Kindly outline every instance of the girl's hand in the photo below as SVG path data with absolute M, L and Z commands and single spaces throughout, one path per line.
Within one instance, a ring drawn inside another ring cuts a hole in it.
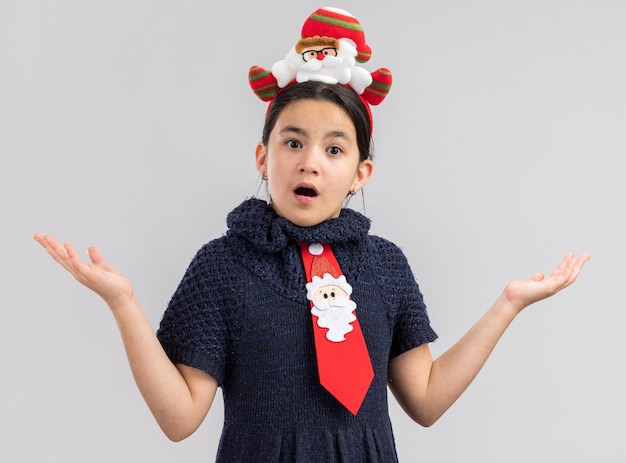
M 513 306 L 517 313 L 529 305 L 536 302 L 549 297 L 573 283 L 578 276 L 583 266 L 591 257 L 587 254 L 583 254 L 577 258 L 572 253 L 565 255 L 565 257 L 555 270 L 547 277 L 542 273 L 537 273 L 526 281 L 514 281 L 508 284 L 503 293 L 502 297 Z
M 56 261 L 68 271 L 76 280 L 102 297 L 112 310 L 130 302 L 134 297 L 133 289 L 131 283 L 105 261 L 98 249 L 94 247 L 89 247 L 88 252 L 91 262 L 87 262 L 81 259 L 70 244 L 61 245 L 51 236 L 38 233 L 32 238 L 41 244 L 52 257 Z

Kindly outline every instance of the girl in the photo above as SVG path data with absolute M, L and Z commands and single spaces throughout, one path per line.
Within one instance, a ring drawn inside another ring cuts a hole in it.
M 412 420 L 430 427 L 466 389 L 481 368 L 508 325 L 526 306 L 553 295 L 575 281 L 589 255 L 568 255 L 548 277 L 538 272 L 527 281 L 512 281 L 483 316 L 453 347 L 434 361 L 427 344 L 435 339 L 419 289 L 400 249 L 387 240 L 369 234 L 369 219 L 344 206 L 344 200 L 365 186 L 373 171 L 370 149 L 372 120 L 366 101 L 347 85 L 312 81 L 286 84 L 271 100 L 261 141 L 256 148 L 256 168 L 266 182 L 271 200 L 247 199 L 227 216 L 228 233 L 204 245 L 195 256 L 171 300 L 156 335 L 135 297 L 130 282 L 107 263 L 96 247 L 89 248 L 90 263 L 81 259 L 70 244 L 60 245 L 53 237 L 40 234 L 33 236 L 57 262 L 107 303 L 118 325 L 137 385 L 162 430 L 171 440 L 182 440 L 197 429 L 211 407 L 218 385 L 223 389 L 225 419 L 217 462 L 394 462 L 397 458 L 387 407 L 387 386 Z M 353 368 L 364 356 L 349 349 L 366 346 L 364 370 Z M 364 380 L 361 385 L 341 385 L 341 375 Z M 341 317 L 334 315 L 340 306 L 348 308 Z M 331 366 L 325 366 L 324 354 L 331 355 Z

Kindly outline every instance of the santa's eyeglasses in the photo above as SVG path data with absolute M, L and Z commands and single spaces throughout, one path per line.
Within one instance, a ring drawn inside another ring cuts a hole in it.
M 328 47 L 318 50 L 312 49 L 306 50 L 301 54 L 302 58 L 306 62 L 316 59 L 322 59 L 327 56 L 337 56 L 337 48 Z

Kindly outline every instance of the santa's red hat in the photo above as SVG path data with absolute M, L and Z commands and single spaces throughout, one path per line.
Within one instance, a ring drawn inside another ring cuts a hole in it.
M 363 63 L 368 61 L 371 56 L 371 49 L 366 43 L 363 28 L 357 19 L 348 12 L 342 9 L 333 7 L 326 7 L 318 9 L 309 16 L 303 25 L 301 33 L 302 38 L 321 36 L 331 37 L 338 40 L 346 38 L 353 41 L 357 49 L 357 56 L 354 58 L 359 62 Z
M 330 263 L 323 254 L 325 245 L 319 243 L 315 243 L 308 246 L 308 252 L 314 256 L 312 261 L 311 274 L 311 281 L 306 285 L 308 298 L 312 299 L 314 294 L 319 288 L 330 285 L 334 285 L 339 287 L 345 291 L 348 296 L 352 294 L 352 287 L 346 280 L 345 276 L 341 274 L 341 271 Z

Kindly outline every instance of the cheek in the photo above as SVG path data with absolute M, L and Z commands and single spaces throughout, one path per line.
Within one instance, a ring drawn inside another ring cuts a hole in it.
M 265 164 L 265 168 L 269 178 L 272 179 L 272 177 L 275 177 L 280 174 L 281 169 L 279 167 L 274 157 L 269 157 L 269 155 L 266 159 Z
M 279 164 L 275 162 L 274 163 L 270 162 L 267 167 L 268 183 L 277 185 L 283 182 L 286 177 L 286 169 L 284 165 Z
M 332 179 L 333 184 L 339 189 L 349 189 L 352 185 L 356 177 L 356 172 L 351 168 L 338 169 L 334 169 L 331 173 Z

